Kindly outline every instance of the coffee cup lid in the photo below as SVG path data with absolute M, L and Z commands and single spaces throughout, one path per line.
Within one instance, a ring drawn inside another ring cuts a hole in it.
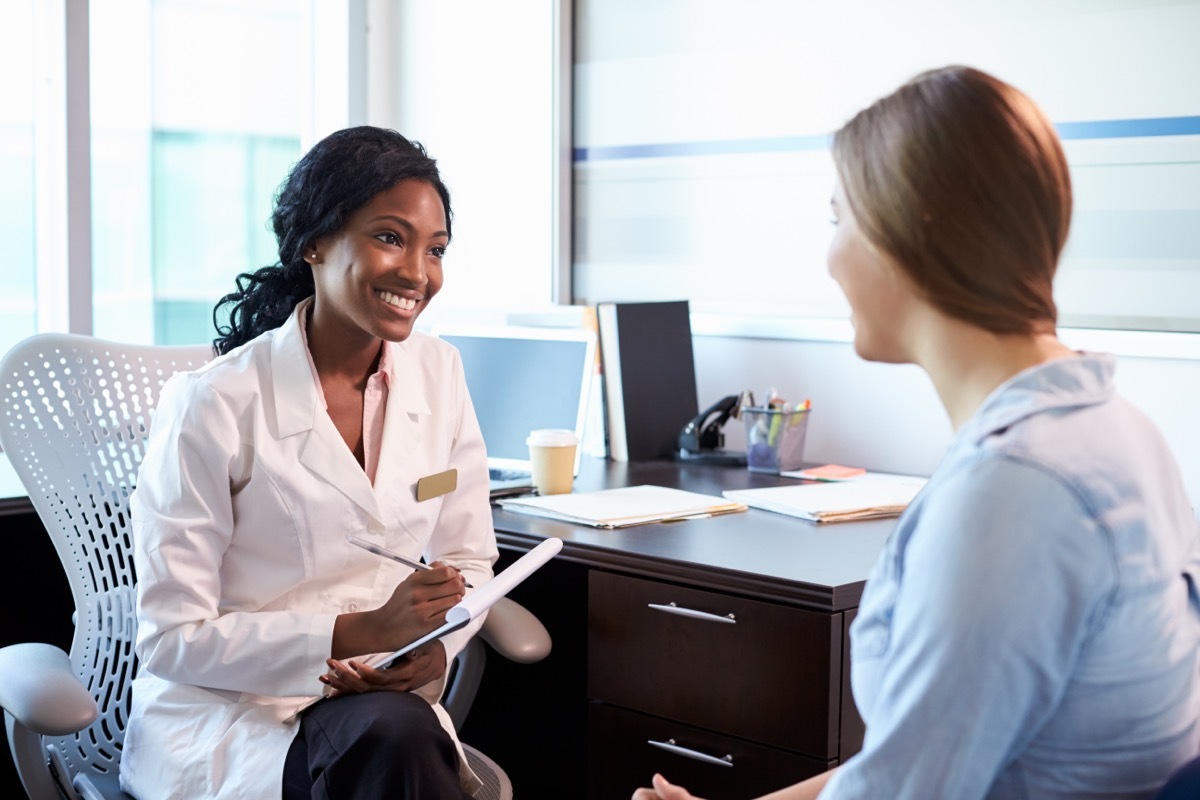
M 566 429 L 539 429 L 530 432 L 525 444 L 532 446 L 561 446 L 578 445 L 578 440 L 574 432 Z

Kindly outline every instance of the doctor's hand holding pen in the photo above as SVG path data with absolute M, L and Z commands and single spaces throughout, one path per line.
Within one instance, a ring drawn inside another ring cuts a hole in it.
M 461 601 L 466 592 L 466 584 L 460 572 L 452 567 L 436 562 L 427 569 L 413 571 L 397 586 L 388 601 L 377 609 L 339 614 L 335 622 L 333 637 L 333 657 L 326 661 L 331 670 L 319 679 L 337 693 L 359 693 L 371 691 L 409 691 L 439 678 L 447 668 L 445 648 L 441 641 L 435 640 L 413 651 L 409 658 L 385 670 L 372 668 L 351 656 L 396 650 L 443 624 L 447 611 Z

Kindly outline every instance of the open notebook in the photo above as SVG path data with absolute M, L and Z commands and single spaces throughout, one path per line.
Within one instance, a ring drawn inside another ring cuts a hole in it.
M 619 528 L 651 523 L 710 517 L 715 515 L 747 510 L 744 504 L 714 496 L 654 485 L 640 485 L 614 489 L 537 497 L 519 497 L 499 500 L 499 505 L 506 510 L 600 528 Z
M 899 516 L 928 481 L 922 477 L 869 472 L 852 479 L 838 482 L 825 482 L 740 490 L 728 490 L 723 493 L 726 498 L 760 509 L 788 515 L 816 522 L 833 522 Z
M 436 328 L 433 334 L 455 346 L 461 354 L 467 385 L 486 444 L 493 497 L 532 491 L 527 435 L 536 428 L 571 429 L 582 443 L 592 377 L 595 371 L 596 333 L 585 329 L 447 325 Z M 578 476 L 582 448 L 577 448 L 574 470 Z

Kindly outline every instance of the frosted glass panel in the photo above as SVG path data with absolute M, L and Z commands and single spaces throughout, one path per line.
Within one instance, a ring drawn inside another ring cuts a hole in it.
M 1055 121 L 1071 162 L 1077 208 L 1057 290 L 1063 325 L 1125 329 L 1200 331 L 1200 87 L 1200 53 L 1193 34 L 1200 29 L 1200 2 L 985 0 L 913 0 L 899 6 L 886 0 L 833 4 L 764 0 L 732 4 L 710 0 L 579 0 L 576 4 L 574 293 L 577 302 L 689 298 L 695 311 L 750 316 L 845 318 L 848 308 L 824 267 L 830 234 L 828 203 L 834 176 L 827 148 L 829 134 L 860 108 L 921 70 L 961 62 L 993 72 L 1031 94 Z

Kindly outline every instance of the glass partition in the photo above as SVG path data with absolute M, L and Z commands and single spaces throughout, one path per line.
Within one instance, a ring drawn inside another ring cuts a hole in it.
M 769 0 L 576 0 L 575 13 L 574 120 L 574 294 L 576 301 L 690 299 L 695 312 L 756 318 L 846 318 L 848 308 L 824 267 L 833 172 L 827 138 L 854 112 L 922 70 L 959 62 L 987 70 L 1029 92 L 1056 122 L 1071 164 L 1076 197 L 1074 225 L 1061 268 L 1057 297 L 1064 327 L 1200 332 L 1200 96 L 1194 76 L 1200 75 L 1200 2 L 981 0 L 911 0 L 899 6 L 886 0 L 825 4 Z

